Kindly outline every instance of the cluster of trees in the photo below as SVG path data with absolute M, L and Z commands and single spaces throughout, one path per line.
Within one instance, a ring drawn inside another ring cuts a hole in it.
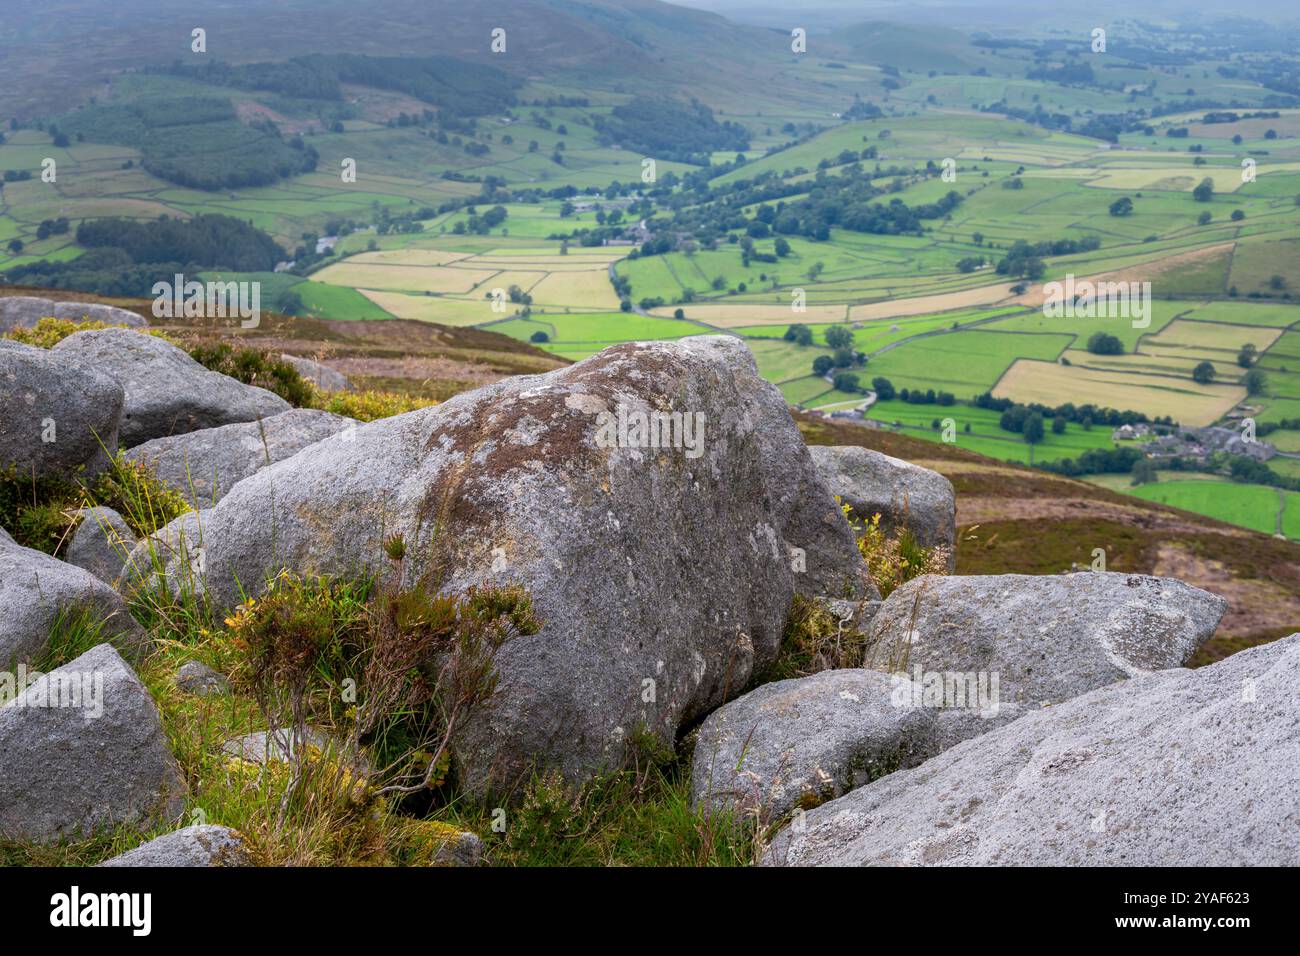
M 972 406 L 1002 413 L 1019 406 L 1025 410 L 1022 414 L 1038 412 L 1045 418 L 1061 418 L 1067 422 L 1077 423 L 1087 429 L 1095 424 L 1116 427 L 1126 424 L 1146 423 L 1167 426 L 1176 424 L 1170 416 L 1152 419 L 1142 413 L 1130 410 L 1117 410 L 1088 403 L 1080 405 L 1065 403 L 1053 407 L 1037 403 L 1021 404 L 1005 398 L 996 398 L 988 391 L 975 397 L 971 402 Z
M 609 116 L 595 117 L 595 125 L 599 141 L 607 145 L 613 144 L 656 158 L 707 166 L 711 152 L 749 149 L 749 132 L 741 125 L 730 121 L 718 122 L 711 109 L 693 98 L 689 103 L 663 96 L 637 96 L 627 103 L 615 107 Z
M 1131 447 L 1120 447 L 1111 449 L 1092 449 L 1085 452 L 1076 460 L 1069 458 L 1039 464 L 1040 468 L 1071 477 L 1077 477 L 1092 474 L 1130 474 L 1137 462 L 1145 459 L 1145 454 L 1139 449 Z
M 168 66 L 153 68 L 152 72 L 188 77 L 206 83 L 252 90 L 262 90 L 302 99 L 343 102 L 342 84 L 355 84 L 399 92 L 454 113 L 475 116 L 505 111 L 516 102 L 516 92 L 521 82 L 495 67 L 444 56 L 403 56 L 385 57 L 356 54 L 311 54 L 282 62 L 235 65 L 216 61 L 197 66 L 176 62 Z
M 1016 240 L 995 267 L 998 274 L 1035 280 L 1042 277 L 1046 270 L 1043 257 L 1066 255 L 1096 250 L 1101 246 L 1100 239 L 1095 236 L 1087 236 L 1079 240 L 1071 239 L 1045 240 L 1032 244 L 1024 240 Z
M 39 261 L 11 269 L 4 275 L 5 281 L 113 295 L 148 296 L 155 281 L 172 281 L 177 273 L 191 276 L 205 269 L 229 269 L 239 271 L 269 271 L 284 258 L 284 252 L 270 236 L 246 222 L 222 215 L 201 215 L 185 221 L 164 217 L 155 221 L 108 219 L 88 221 L 78 227 L 75 240 L 89 250 L 78 258 L 64 262 Z
M 186 187 L 204 190 L 220 190 L 273 184 L 283 178 L 315 170 L 319 159 L 315 149 L 298 136 L 285 140 L 276 125 L 268 120 L 247 125 L 240 123 L 229 99 L 207 96 L 183 96 L 150 99 L 124 105 L 93 105 L 61 118 L 58 128 L 89 141 L 136 147 L 142 152 L 142 166 L 155 176 Z

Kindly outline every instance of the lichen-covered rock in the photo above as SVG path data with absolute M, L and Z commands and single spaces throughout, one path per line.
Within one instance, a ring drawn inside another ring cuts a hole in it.
M 111 586 L 117 581 L 125 562 L 137 543 L 136 536 L 121 515 L 110 508 L 102 506 L 79 510 L 76 514 L 80 520 L 64 555 L 66 562 L 89 572 Z
M 778 835 L 764 861 L 770 865 L 1290 866 L 1300 858 L 1297 798 L 1300 785 L 1300 642 L 1299 633 L 1196 670 L 1176 668 L 1143 675 L 1025 715 L 1005 726 L 960 744 L 913 769 L 898 771 L 816 809 Z
M 970 697 L 959 707 L 928 706 L 909 678 L 862 669 L 839 669 L 763 685 L 715 710 L 699 728 L 692 764 L 692 796 L 695 803 L 712 811 L 731 810 L 768 821 L 777 820 L 798 807 L 810 808 L 899 769 L 914 766 L 965 739 L 983 733 L 1021 715 L 1017 705 L 1001 705 L 989 688 L 970 687 Z
M 0 335 L 17 329 L 34 327 L 42 318 L 50 317 L 70 320 L 76 322 L 90 321 L 130 327 L 141 327 L 147 324 L 143 318 L 135 313 L 122 309 L 97 303 L 59 301 L 41 297 L 25 296 L 0 296 Z
M 103 622 L 99 636 L 126 649 L 139 649 L 147 643 L 147 635 L 130 614 L 120 595 L 89 572 L 35 550 L 20 546 L 0 528 L 0 671 L 18 663 L 29 663 L 45 649 L 53 629 L 57 623 L 71 624 L 79 614 L 94 622 Z
M 124 454 L 127 460 L 146 464 L 161 481 L 186 497 L 196 509 L 211 506 L 221 499 L 233 485 L 268 465 L 292 456 L 304 448 L 357 424 L 354 420 L 316 409 L 292 409 L 255 422 L 243 422 L 158 438 L 133 447 Z
M 220 825 L 201 824 L 187 827 L 158 837 L 140 846 L 100 863 L 100 867 L 236 867 L 253 865 L 253 861 L 239 832 Z
M 881 514 L 880 526 L 890 533 L 905 528 L 911 531 L 918 544 L 927 548 L 941 547 L 947 552 L 949 572 L 955 567 L 955 493 L 948 479 L 934 471 L 859 446 L 810 446 L 810 452 L 819 472 L 834 494 L 851 506 L 856 517 L 869 522 L 874 514 Z
M 676 342 L 621 345 L 548 375 L 513 378 L 454 398 L 439 406 L 375 422 L 325 440 L 244 480 L 200 519 L 207 596 L 226 608 L 241 600 L 239 584 L 255 593 L 278 570 L 348 575 L 385 566 L 382 538 L 398 532 L 405 542 L 407 584 L 423 579 L 457 590 L 484 583 L 519 583 L 529 591 L 543 625 L 539 633 L 509 642 L 499 653 L 500 689 L 457 739 L 460 765 L 472 790 L 513 782 L 535 762 L 577 780 L 621 759 L 638 727 L 670 742 L 680 727 L 740 692 L 752 674 L 775 658 L 794 593 L 847 597 L 873 595 L 851 532 L 814 467 L 778 390 L 762 380 L 744 343 L 732 337 L 694 337 Z M 669 425 L 667 447 L 645 447 L 634 425 L 654 411 Z M 172 577 L 194 572 L 195 564 L 177 560 L 168 567 Z
M 254 421 L 287 411 L 291 405 L 272 392 L 246 384 L 201 366 L 184 351 L 158 337 L 126 329 L 84 330 L 62 340 L 49 351 L 58 360 L 70 359 L 118 380 L 126 393 L 119 434 L 123 446 L 131 447 L 156 438 L 234 423 Z
M 342 373 L 318 361 L 282 353 L 281 358 L 293 366 L 299 373 L 301 377 L 325 391 L 344 391 L 351 390 L 352 386 L 348 378 Z
M 38 477 L 67 476 L 82 470 L 91 475 L 106 467 L 117 448 L 119 427 L 124 401 L 123 388 L 113 377 L 65 357 L 55 356 L 48 350 L 0 339 L 0 471 L 14 466 L 20 474 Z
M 48 842 L 122 824 L 145 826 L 176 818 L 184 807 L 185 787 L 154 702 L 131 668 L 110 645 L 101 644 L 65 665 L 38 678 L 0 712 L 0 838 L 36 842 Z
M 1223 598 L 1173 579 L 1111 572 L 1085 572 L 1059 575 L 921 576 L 896 589 L 882 605 L 872 623 L 872 652 L 867 666 L 888 670 L 997 673 L 1003 701 L 1020 703 L 1057 703 L 1093 689 L 1150 671 L 1182 666 L 1214 632 L 1228 605 Z
M 330 746 L 330 739 L 324 732 L 308 726 L 299 734 L 288 728 L 249 733 L 226 741 L 221 748 L 225 754 L 253 764 L 262 765 L 273 762 L 287 762 L 293 760 L 303 747 L 323 752 Z
M 231 687 L 226 677 L 200 661 L 192 660 L 178 667 L 176 674 L 176 685 L 179 690 L 197 696 L 210 696 L 228 693 Z

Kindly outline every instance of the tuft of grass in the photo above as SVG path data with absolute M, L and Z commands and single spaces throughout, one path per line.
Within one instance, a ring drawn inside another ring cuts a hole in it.
M 221 341 L 205 341 L 192 345 L 189 349 L 190 356 L 206 368 L 231 377 L 241 382 L 268 390 L 283 398 L 295 407 L 315 407 L 317 391 L 311 383 L 303 378 L 294 366 L 276 355 L 265 350 L 247 346 L 237 346 Z
M 363 390 L 326 393 L 319 393 L 312 407 L 319 408 L 332 413 L 368 422 L 440 404 L 437 400 L 410 394 L 386 391 Z
M 52 477 L 39 478 L 22 474 L 14 465 L 0 472 L 0 525 L 8 530 L 20 545 L 56 555 L 71 536 L 77 520 L 75 513 L 84 508 L 106 506 L 118 512 L 137 537 L 146 537 L 191 509 L 183 496 L 162 483 L 145 464 L 129 461 L 119 452 L 105 470 L 94 476 Z
M 823 602 L 795 595 L 778 657 L 763 675 L 762 683 L 806 676 L 829 669 L 862 667 L 866 636 L 839 619 Z

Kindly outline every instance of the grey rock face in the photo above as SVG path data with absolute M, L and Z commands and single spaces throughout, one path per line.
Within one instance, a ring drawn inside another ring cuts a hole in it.
M 154 439 L 129 450 L 124 457 L 148 466 L 160 480 L 185 496 L 195 508 L 209 507 L 221 499 L 233 485 L 268 465 L 292 456 L 306 447 L 357 424 L 354 420 L 313 409 L 292 409 L 258 421 L 237 423 Z
M 868 522 L 875 513 L 881 514 L 881 527 L 890 532 L 903 528 L 910 529 L 919 544 L 927 548 L 944 547 L 949 555 L 948 571 L 955 567 L 955 493 L 948 479 L 936 472 L 865 448 L 853 446 L 810 446 L 809 450 L 820 474 L 835 495 L 852 507 L 856 517 Z
M 1196 670 L 1172 669 L 1144 675 L 1023 716 L 1010 724 L 963 743 L 921 766 L 889 775 L 807 814 L 800 832 L 791 827 L 779 833 L 765 861 L 770 865 L 922 865 L 1155 866 L 1294 865 L 1300 856 L 1297 796 L 1300 784 L 1300 635 L 1293 635 Z
M 201 518 L 207 594 L 223 607 L 239 602 L 237 580 L 253 591 L 278 569 L 346 575 L 383 566 L 382 538 L 397 531 L 407 544 L 406 574 L 459 590 L 474 584 L 515 582 L 528 589 L 543 625 L 539 634 L 509 642 L 497 657 L 501 680 L 497 696 L 460 737 L 459 754 L 471 789 L 511 781 L 535 761 L 577 779 L 622 758 L 627 740 L 639 725 L 670 741 L 680 726 L 740 692 L 753 671 L 774 659 L 794 594 L 856 596 L 869 591 L 855 541 L 810 460 L 779 391 L 761 379 L 745 344 L 731 337 L 695 337 L 677 342 L 621 345 L 557 372 L 502 381 L 427 409 L 362 426 L 349 442 L 336 435 L 241 482 Z M 655 409 L 678 414 L 680 447 L 639 447 L 634 432 L 618 429 L 620 407 L 625 421 Z M 703 420 L 699 442 L 681 426 Z M 169 573 L 185 574 L 184 561 L 173 561 Z
M 881 607 L 872 624 L 873 649 L 867 664 L 878 669 L 997 673 L 1003 702 L 1057 703 L 1096 688 L 1154 670 L 1182 666 L 1215 631 L 1228 603 L 1221 597 L 1172 579 L 1111 572 L 1083 572 L 1063 575 L 921 576 L 896 589 Z
M 123 445 L 130 447 L 155 438 L 238 422 L 248 422 L 278 414 L 291 408 L 287 402 L 269 391 L 244 384 L 203 367 L 182 350 L 157 337 L 123 328 L 78 332 L 59 342 L 51 351 L 59 358 L 70 358 L 119 380 L 126 393 L 119 436 Z
M 988 700 L 986 710 L 980 710 L 978 695 L 972 695 L 967 708 L 929 707 L 908 678 L 862 669 L 841 669 L 764 685 L 714 711 L 700 727 L 692 764 L 692 794 L 695 805 L 776 820 L 800 806 L 807 808 L 834 798 L 898 769 L 914 766 L 969 737 L 983 733 L 1021 715 L 1021 708 Z
M 100 867 L 233 867 L 254 865 L 241 836 L 237 831 L 224 826 L 203 824 L 191 826 L 165 834 L 131 850 L 99 863 Z
M 282 353 L 281 358 L 296 368 L 302 378 L 306 379 L 325 391 L 344 391 L 352 389 L 352 385 L 344 374 L 324 364 L 314 360 Z
M 309 726 L 300 736 L 288 728 L 250 733 L 227 741 L 222 746 L 223 753 L 254 764 L 264 765 L 270 762 L 286 762 L 292 760 L 301 746 L 312 747 L 322 751 L 329 747 L 330 740 L 324 733 Z
M 180 771 L 172 754 L 154 702 L 133 671 L 112 647 L 104 643 L 35 681 L 13 701 L 0 709 L 0 833 L 10 839 L 45 842 L 120 824 L 148 825 L 177 817 L 183 807 L 185 790 Z
M 209 696 L 227 693 L 230 688 L 228 680 L 222 675 L 200 661 L 193 660 L 187 662 L 176 670 L 176 683 L 178 689 L 196 696 Z
M 63 557 L 68 563 L 87 571 L 110 586 L 115 583 L 127 558 L 138 542 L 135 535 L 120 514 L 108 507 L 94 507 L 76 512 L 80 521 Z
M 112 377 L 83 364 L 54 355 L 50 351 L 6 340 L 0 342 L 0 470 L 15 465 L 21 474 L 42 477 L 70 474 L 83 467 L 90 474 L 107 467 L 110 457 L 116 451 L 124 398 L 122 386 Z
M 450 838 L 435 852 L 434 865 L 450 867 L 476 867 L 481 861 L 484 849 L 482 840 L 477 834 L 461 831 Z
M 115 307 L 94 303 L 63 302 L 40 297 L 24 296 L 0 297 L 0 334 L 19 328 L 33 328 L 41 318 L 51 317 L 78 321 L 95 321 L 113 325 L 140 327 L 148 324 L 136 313 Z
M 6 533 L 0 530 L 0 671 L 18 663 L 28 663 L 46 647 L 53 627 L 61 621 L 67 622 L 80 613 L 104 623 L 99 636 L 127 648 L 139 648 L 147 642 L 147 636 L 128 611 L 122 599 L 113 589 L 90 573 L 38 551 L 20 546 Z

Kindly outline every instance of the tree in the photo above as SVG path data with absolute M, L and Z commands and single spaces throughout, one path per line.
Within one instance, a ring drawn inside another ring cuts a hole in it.
M 1245 217 L 1244 211 L 1240 209 L 1236 209 L 1231 213 L 1230 218 L 1233 221 L 1242 221 Z
M 1134 205 L 1132 201 L 1129 197 L 1122 197 L 1109 205 L 1109 211 L 1110 215 L 1118 217 L 1126 216 L 1132 213 Z
M 834 325 L 827 329 L 824 337 L 827 345 L 836 350 L 851 349 L 854 342 L 854 335 L 851 329 L 843 325 Z
M 1249 369 L 1257 362 L 1257 349 L 1251 342 L 1243 345 L 1237 357 L 1237 364 L 1244 369 Z
M 774 244 L 774 248 L 775 254 L 779 257 L 783 257 L 788 256 L 791 250 L 789 242 L 782 237 L 776 237 Z
M 1213 198 L 1214 192 L 1214 184 L 1212 178 L 1206 177 L 1197 185 L 1193 191 L 1193 199 L 1200 202 L 1208 202 Z
M 884 377 L 876 377 L 872 379 L 872 388 L 876 393 L 879 400 L 886 401 L 893 399 L 896 394 L 895 388 L 891 381 Z
M 792 342 L 800 346 L 807 346 L 812 345 L 814 340 L 812 330 L 805 325 L 798 323 L 790 325 L 783 337 L 785 341 Z
M 1157 482 L 1158 478 L 1154 464 L 1151 459 L 1144 456 L 1134 461 L 1131 470 L 1131 484 L 1135 486 Z
M 297 316 L 303 314 L 306 308 L 300 295 L 291 289 L 285 289 L 275 300 L 275 311 L 287 316 Z
M 1212 219 L 1212 215 L 1208 210 L 1200 214 L 1197 219 L 1197 224 L 1202 226 L 1208 224 Z
M 829 373 L 834 366 L 833 358 L 827 355 L 819 355 L 814 360 L 812 364 L 813 373 L 819 377 L 823 377 Z
M 836 389 L 843 392 L 854 393 L 860 391 L 859 376 L 855 373 L 844 371 L 840 371 L 835 374 L 833 380 L 833 384 Z
M 1256 368 L 1252 368 L 1242 377 L 1242 384 L 1246 389 L 1249 395 L 1256 396 L 1264 394 L 1267 389 L 1267 377 L 1263 370 Z
M 1206 360 L 1197 364 L 1192 373 L 1192 378 L 1197 384 L 1206 385 L 1213 383 L 1216 373 L 1213 365 L 1210 361 Z
M 1051 429 L 1053 434 L 1060 435 L 1066 431 L 1066 420 L 1064 415 L 1057 414 L 1053 417 Z
M 530 337 L 530 342 L 537 344 L 545 343 L 549 341 L 549 337 L 548 333 L 542 330 L 536 330 Z
M 683 308 L 677 308 L 674 312 L 674 318 L 679 320 L 685 318 L 685 314 Z
M 1120 339 L 1113 335 L 1099 331 L 1092 333 L 1087 342 L 1086 347 L 1089 352 L 1099 355 L 1114 355 L 1123 354 L 1124 346 Z
M 13 255 L 17 255 L 21 254 L 24 248 L 23 240 L 15 238 L 9 242 L 7 247 Z
M 1037 412 L 1032 412 L 1025 418 L 1023 432 L 1025 441 L 1031 445 L 1039 443 L 1044 439 L 1045 433 L 1043 416 Z

